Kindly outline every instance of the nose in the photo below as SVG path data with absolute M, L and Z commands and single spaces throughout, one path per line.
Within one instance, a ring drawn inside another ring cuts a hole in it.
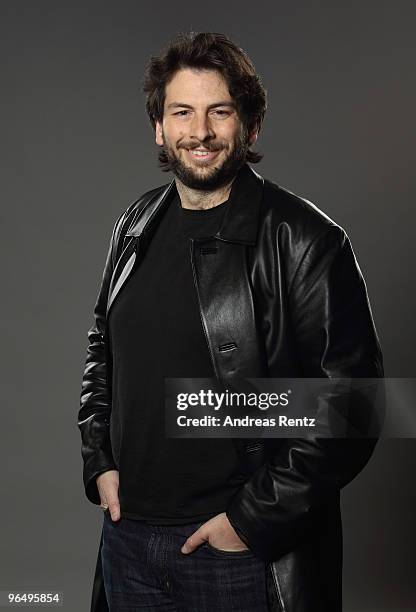
M 215 135 L 209 118 L 206 114 L 202 113 L 201 114 L 195 113 L 190 126 L 190 136 L 195 138 L 202 142 L 209 138 L 213 138 Z

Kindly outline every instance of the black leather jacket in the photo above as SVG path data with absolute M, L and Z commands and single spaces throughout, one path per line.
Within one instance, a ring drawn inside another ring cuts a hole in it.
M 364 281 L 345 231 L 310 202 L 266 179 L 245 164 L 239 171 L 233 183 L 227 208 L 219 232 L 209 239 L 190 239 L 190 254 L 203 327 L 216 375 L 226 381 L 236 377 L 383 377 L 383 359 L 373 321 Z M 342 610 L 342 534 L 339 498 L 340 489 L 353 479 L 365 465 L 373 452 L 377 439 L 269 439 L 258 442 L 240 440 L 241 459 L 246 461 L 251 474 L 246 483 L 231 499 L 226 511 L 229 520 L 246 545 L 266 562 L 268 591 L 271 610 L 290 612 L 336 612 Z M 111 417 L 111 356 L 107 343 L 106 318 L 114 300 L 143 256 L 161 212 L 177 188 L 173 179 L 170 184 L 149 191 L 128 207 L 115 223 L 94 313 L 94 324 L 88 332 L 89 343 L 83 380 L 78 424 L 81 432 L 85 492 L 91 503 L 100 504 L 95 478 L 102 472 L 117 468 L 112 455 L 110 437 Z M 108 610 L 103 588 L 100 559 L 100 543 L 91 610 Z

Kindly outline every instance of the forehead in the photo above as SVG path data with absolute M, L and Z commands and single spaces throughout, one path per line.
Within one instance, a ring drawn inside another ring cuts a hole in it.
M 194 101 L 201 101 L 214 102 L 217 100 L 232 100 L 229 92 L 227 83 L 221 73 L 215 70 L 184 68 L 177 71 L 165 87 L 165 104 L 172 102 L 185 102 L 190 104 Z

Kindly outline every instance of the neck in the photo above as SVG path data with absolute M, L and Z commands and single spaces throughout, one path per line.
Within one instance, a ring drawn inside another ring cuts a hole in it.
M 185 185 L 177 178 L 175 178 L 176 187 L 180 198 L 182 207 L 185 208 L 199 210 L 204 210 L 212 208 L 224 202 L 228 199 L 235 176 L 228 183 L 215 190 L 209 191 L 203 191 L 190 188 Z

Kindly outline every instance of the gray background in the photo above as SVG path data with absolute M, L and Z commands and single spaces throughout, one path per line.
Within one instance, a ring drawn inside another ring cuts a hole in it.
M 1 88 L 2 371 L 2 465 L 0 589 L 54 589 L 64 591 L 65 610 L 88 610 L 102 518 L 101 510 L 85 499 L 81 479 L 80 439 L 76 421 L 87 337 L 111 231 L 116 217 L 143 192 L 172 180 L 157 169 L 155 141 L 145 114 L 140 82 L 145 64 L 178 30 L 224 31 L 250 54 L 268 92 L 269 107 L 257 147 L 266 155 L 256 171 L 314 202 L 347 230 L 366 281 L 385 358 L 386 376 L 414 377 L 415 303 L 414 276 L 414 121 L 415 97 L 414 2 L 256 2 L 244 11 L 241 2 L 172 2 L 141 7 L 138 2 L 0 2 Z M 416 609 L 414 578 L 415 440 L 382 440 L 367 468 L 342 492 L 345 545 L 344 598 L 346 611 Z

